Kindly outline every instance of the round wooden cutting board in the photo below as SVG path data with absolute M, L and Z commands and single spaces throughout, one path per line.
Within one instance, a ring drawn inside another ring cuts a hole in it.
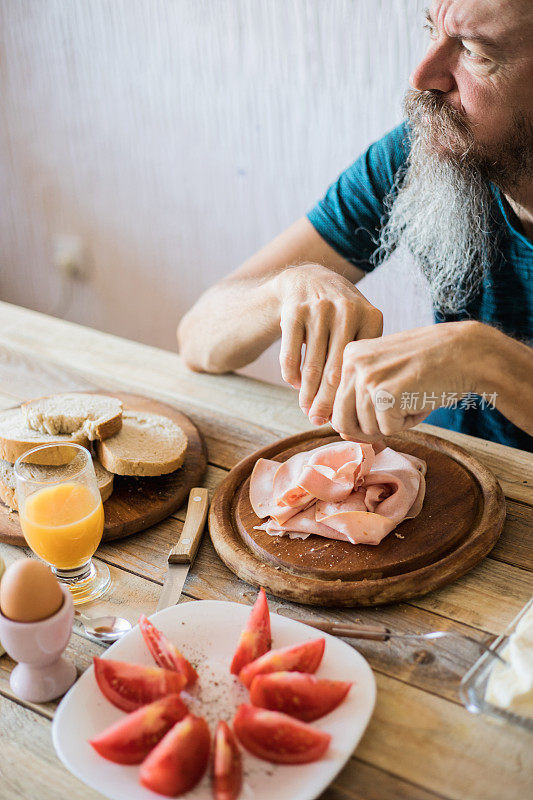
M 156 477 L 135 477 L 115 476 L 113 494 L 104 504 L 105 520 L 102 542 L 123 537 L 142 531 L 174 513 L 184 503 L 192 487 L 202 485 L 207 463 L 206 449 L 201 433 L 189 418 L 172 406 L 146 397 L 127 393 L 117 393 L 103 390 L 99 393 L 119 398 L 127 409 L 150 412 L 166 416 L 178 424 L 187 435 L 188 445 L 185 460 L 181 468 L 170 474 Z M 17 512 L 12 512 L 0 501 L 0 542 L 22 546 L 26 545 L 20 526 Z
M 423 507 L 418 517 L 403 522 L 378 545 L 354 545 L 313 535 L 304 540 L 275 536 L 253 529 L 262 522 L 255 514 L 249 502 L 250 475 L 258 457 L 283 461 L 298 452 L 341 440 L 330 428 L 319 432 L 311 431 L 284 439 L 253 454 L 239 463 L 219 486 L 213 498 L 209 519 L 210 532 L 215 549 L 227 566 L 241 578 L 278 596 L 308 605 L 341 606 L 377 605 L 421 595 L 449 583 L 467 572 L 491 550 L 500 535 L 505 517 L 505 499 L 496 478 L 480 463 L 460 447 L 429 434 L 413 431 L 386 438 L 385 444 L 398 451 L 413 454 L 427 462 L 426 493 Z

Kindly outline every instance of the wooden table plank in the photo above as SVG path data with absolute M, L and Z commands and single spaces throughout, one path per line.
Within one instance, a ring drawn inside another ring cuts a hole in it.
M 358 749 L 358 756 L 386 769 L 395 764 L 394 773 L 407 780 L 412 779 L 430 789 L 452 798 L 474 800 L 519 800 L 530 797 L 533 787 L 533 764 L 530 738 L 524 731 L 509 725 L 500 725 L 484 718 L 468 715 L 463 709 L 438 697 L 424 693 L 424 702 L 420 703 L 418 690 L 381 675 L 377 677 L 378 697 L 374 715 Z
M 447 618 L 451 618 L 498 635 L 532 596 L 533 590 L 533 577 L 530 572 L 490 559 L 486 558 L 464 577 L 440 590 L 410 601 L 413 605 L 434 612 Z
M 102 800 L 102 795 L 86 786 L 65 769 L 57 757 L 51 743 L 50 722 L 20 705 L 0 697 L 0 717 L 3 730 L 0 778 L 0 797 L 4 800 L 57 800 L 61 798 L 71 800 Z
M 500 538 L 491 552 L 489 557 L 501 560 L 505 562 L 528 570 L 533 571 L 533 536 L 532 511 L 531 507 L 523 503 L 506 499 L 506 521 Z
M 350 760 L 340 775 L 326 792 L 321 795 L 319 800 L 435 800 L 445 796 L 430 792 L 411 782 L 406 781 L 366 763 L 357 757 Z
M 418 428 L 455 443 L 464 448 L 490 469 L 498 478 L 506 497 L 533 505 L 533 454 L 521 450 L 474 437 L 424 423 Z

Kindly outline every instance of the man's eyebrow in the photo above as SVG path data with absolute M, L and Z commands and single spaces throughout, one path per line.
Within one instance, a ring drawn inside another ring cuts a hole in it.
M 501 44 L 490 38 L 482 35 L 473 33 L 463 34 L 457 34 L 449 34 L 450 38 L 469 41 L 473 42 L 477 42 L 486 47 L 492 50 L 501 50 Z M 436 26 L 431 15 L 429 8 L 424 11 L 426 22 L 434 28 L 436 28 Z

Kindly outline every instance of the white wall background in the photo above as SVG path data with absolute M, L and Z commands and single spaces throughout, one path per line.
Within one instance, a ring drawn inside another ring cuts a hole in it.
M 409 74 L 423 48 L 422 0 L 0 0 L 0 80 L 1 102 L 0 151 L 0 298 L 164 348 L 175 349 L 175 324 L 202 291 L 307 210 L 342 169 L 370 143 L 401 120 L 401 102 Z M 385 311 L 388 331 L 425 323 L 429 318 L 426 297 L 400 277 L 401 266 L 387 265 L 362 283 L 363 291 Z M 60 233 L 80 236 L 90 256 L 90 281 L 65 287 L 53 263 L 54 242 Z M 279 372 L 271 352 L 251 371 L 274 380 Z

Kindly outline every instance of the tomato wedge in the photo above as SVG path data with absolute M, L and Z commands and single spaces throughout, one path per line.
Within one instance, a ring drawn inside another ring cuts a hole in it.
M 220 721 L 215 732 L 215 746 L 213 770 L 213 792 L 214 800 L 237 800 L 242 787 L 242 757 L 233 733 L 225 721 Z
M 321 638 L 301 644 L 271 651 L 265 654 L 243 668 L 239 674 L 239 679 L 248 689 L 256 675 L 284 671 L 295 671 L 307 673 L 314 673 L 320 664 L 324 653 L 325 645 L 325 638 Z
M 166 796 L 172 797 L 183 794 L 193 788 L 201 779 L 207 767 L 210 747 L 210 734 L 208 726 L 204 719 L 189 714 L 169 731 L 142 763 L 140 771 L 140 782 L 145 787 Z
M 350 682 L 322 679 L 317 678 L 313 675 L 297 672 L 277 672 L 269 674 L 257 675 L 252 682 L 250 690 L 250 703 L 255 706 L 282 712 L 305 722 L 310 722 L 320 718 L 334 710 L 345 698 L 352 685 Z
M 269 610 L 265 590 L 261 588 L 253 607 L 246 627 L 241 633 L 238 645 L 231 664 L 230 672 L 237 676 L 245 666 L 270 650 L 271 644 L 271 631 Z
M 144 614 L 139 619 L 139 626 L 144 639 L 157 665 L 162 668 L 183 673 L 186 678 L 185 688 L 189 688 L 196 682 L 198 675 L 194 668 L 173 643 L 168 640 L 161 631 L 160 632 Z
M 233 722 L 234 731 L 243 746 L 258 758 L 274 763 L 287 764 L 300 764 L 313 762 L 321 758 L 329 747 L 331 736 L 283 713 L 256 708 L 243 704 L 238 709 Z
M 121 764 L 139 764 L 170 729 L 174 725 L 188 714 L 188 710 L 178 694 L 171 694 L 142 707 L 116 722 L 96 737 L 89 741 L 93 748 L 103 757 L 113 762 Z
M 178 693 L 184 688 L 186 679 L 183 674 L 157 667 L 149 667 L 112 660 L 94 657 L 95 678 L 100 689 L 106 698 L 114 705 L 122 710 L 130 712 L 169 694 Z

